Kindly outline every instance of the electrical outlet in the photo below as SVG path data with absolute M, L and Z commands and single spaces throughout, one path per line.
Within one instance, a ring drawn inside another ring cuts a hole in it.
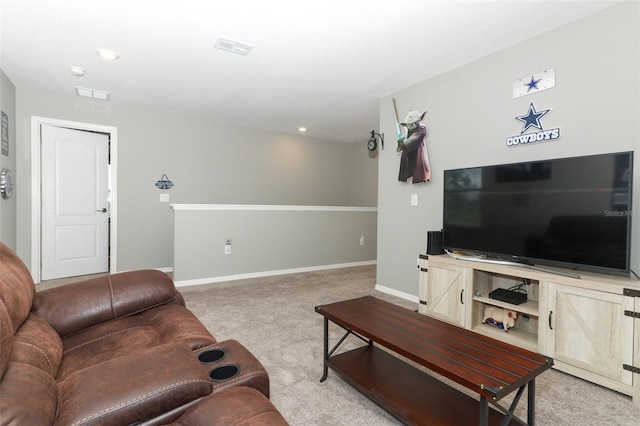
M 363 246 L 365 245 L 365 239 L 364 235 L 361 235 L 360 240 L 360 245 Z
M 224 252 L 227 255 L 231 254 L 231 239 L 227 239 L 226 241 L 225 239 Z

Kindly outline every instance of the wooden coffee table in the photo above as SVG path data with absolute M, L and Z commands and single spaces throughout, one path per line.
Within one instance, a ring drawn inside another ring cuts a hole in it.
M 406 424 L 421 425 L 479 425 L 519 423 L 526 424 L 513 413 L 523 394 L 527 388 L 527 424 L 535 424 L 535 377 L 553 366 L 553 361 L 543 356 L 432 318 L 371 296 L 315 307 L 315 311 L 324 316 L 324 357 L 322 382 L 326 380 L 329 367 L 351 385 Z M 411 364 L 409 360 L 449 379 L 478 395 L 479 400 L 467 395 Z M 367 345 L 333 355 L 350 334 L 360 338 Z M 347 331 L 333 348 L 329 350 L 329 320 Z M 504 407 L 497 401 L 516 391 L 510 407 Z M 402 359 L 391 352 L 406 358 Z

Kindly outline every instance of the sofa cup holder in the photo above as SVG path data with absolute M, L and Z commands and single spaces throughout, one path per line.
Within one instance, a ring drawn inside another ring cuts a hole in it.
M 219 349 L 210 349 L 212 350 L 207 350 L 203 352 L 198 355 L 198 359 L 202 365 L 206 365 L 218 362 L 225 358 L 227 354 L 225 350 Z
M 209 377 L 214 381 L 223 381 L 228 380 L 236 376 L 240 373 L 240 367 L 234 364 L 228 364 L 217 367 L 213 369 L 209 372 Z

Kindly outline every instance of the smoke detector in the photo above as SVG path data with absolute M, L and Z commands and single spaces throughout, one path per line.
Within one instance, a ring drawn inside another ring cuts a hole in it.
M 232 40 L 221 37 L 218 37 L 214 43 L 214 47 L 222 50 L 244 56 L 246 56 L 250 53 L 254 46 L 252 46 Z
M 73 76 L 80 77 L 84 76 L 86 72 L 86 70 L 78 66 L 71 66 L 70 69 L 70 71 Z

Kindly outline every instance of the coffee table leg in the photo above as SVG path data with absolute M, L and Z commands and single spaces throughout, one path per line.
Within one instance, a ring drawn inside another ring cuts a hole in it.
M 489 410 L 487 398 L 481 395 L 480 398 L 480 414 L 479 425 L 482 426 L 488 426 L 488 416 Z
M 535 378 L 528 383 L 528 416 L 527 420 L 529 425 L 533 426 L 535 423 Z
M 328 318 L 324 317 L 324 333 L 323 352 L 324 350 L 323 357 L 323 374 L 319 382 L 323 382 L 327 379 L 328 373 L 328 367 L 327 363 L 328 353 Z

